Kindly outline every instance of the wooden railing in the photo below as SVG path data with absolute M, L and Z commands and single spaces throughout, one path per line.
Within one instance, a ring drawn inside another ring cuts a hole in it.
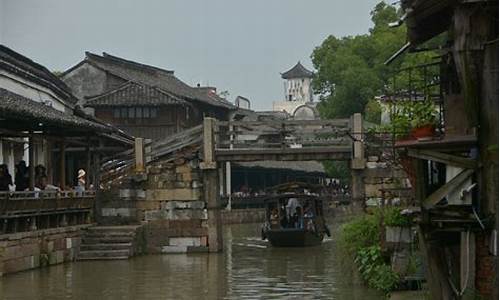
M 288 148 L 301 148 L 333 146 L 349 146 L 351 141 L 348 135 L 350 128 L 350 124 L 349 119 L 338 119 L 336 120 L 300 120 L 278 121 L 231 121 L 227 122 L 221 121 L 216 121 L 216 150 L 233 149 L 252 149 L 256 150 L 265 149 Z
M 91 210 L 94 204 L 95 192 L 91 191 L 78 192 L 74 191 L 28 191 L 24 192 L 0 192 L 0 218 L 16 217 L 28 215 L 44 215 L 49 214 L 75 212 L 85 210 Z
M 214 148 L 217 159 L 222 161 L 268 160 L 321 160 L 330 158 L 335 159 L 349 159 L 352 151 L 351 124 L 350 119 L 336 119 L 334 120 L 294 120 L 272 121 L 215 121 L 214 130 L 215 137 Z

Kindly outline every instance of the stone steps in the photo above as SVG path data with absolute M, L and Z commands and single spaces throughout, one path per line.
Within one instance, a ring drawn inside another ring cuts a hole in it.
M 114 257 L 81 257 L 77 259 L 80 261 L 86 261 L 103 260 L 125 260 L 129 259 L 129 256 L 116 256 Z
M 86 258 L 91 258 L 95 259 L 100 258 L 108 258 L 125 257 L 129 257 L 130 255 L 130 249 L 123 249 L 119 250 L 86 250 L 80 251 L 79 258 L 79 259 Z
M 109 243 L 130 243 L 133 241 L 134 237 L 130 236 L 122 237 L 108 237 L 103 236 L 99 237 L 83 237 L 82 240 L 82 244 L 90 244 Z
M 80 251 L 97 250 L 128 250 L 132 247 L 132 243 L 100 243 L 82 244 L 80 250 Z
M 82 239 L 78 260 L 98 260 L 127 259 L 134 255 L 134 247 L 133 247 L 137 226 L 96 226 L 88 228 L 88 229 Z

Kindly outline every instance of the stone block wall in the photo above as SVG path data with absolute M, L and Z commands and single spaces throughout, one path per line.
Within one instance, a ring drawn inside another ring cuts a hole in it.
M 140 228 L 144 237 L 146 253 L 174 253 L 197 252 L 208 252 L 208 235 L 207 222 L 201 219 L 181 220 L 169 220 L 163 219 L 148 222 Z
M 80 246 L 82 230 L 91 225 L 80 225 L 34 231 L 0 235 L 0 275 L 10 273 L 73 261 L 77 258 Z
M 390 166 L 385 162 L 378 162 L 378 157 L 369 157 L 369 161 L 366 164 L 363 174 L 364 192 L 367 205 L 374 205 L 381 202 L 384 199 L 393 203 L 398 204 L 398 203 L 405 204 L 412 201 L 413 195 L 410 182 L 406 173 L 400 168 L 394 166 Z
M 255 223 L 264 223 L 265 219 L 265 214 L 266 212 L 264 208 L 256 208 L 252 209 L 242 209 L 222 210 L 221 215 L 222 224 L 234 224 Z
M 145 173 L 132 175 L 128 178 L 123 180 L 120 186 L 111 191 L 103 192 L 103 197 L 98 199 L 98 223 L 108 225 L 133 224 L 143 224 L 142 228 L 145 246 L 147 253 L 204 251 L 207 246 L 208 227 L 207 225 L 208 215 L 205 202 L 203 198 L 202 174 L 196 155 L 189 155 L 173 160 L 157 161 L 147 166 Z

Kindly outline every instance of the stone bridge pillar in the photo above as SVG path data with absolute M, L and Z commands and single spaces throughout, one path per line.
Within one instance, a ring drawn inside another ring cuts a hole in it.
M 357 206 L 364 206 L 365 194 L 363 177 L 365 168 L 366 162 L 363 143 L 363 123 L 362 116 L 359 112 L 353 115 L 351 122 L 352 126 L 353 147 L 351 163 L 352 189 L 352 194 L 353 204 Z
M 206 204 L 208 212 L 208 234 L 209 252 L 217 252 L 222 251 L 222 226 L 220 212 L 221 207 L 220 203 L 219 184 L 219 178 L 217 168 L 217 163 L 215 160 L 215 138 L 214 132 L 216 119 L 211 118 L 205 118 L 203 124 L 203 161 L 200 165 L 200 167 L 203 171 L 203 184 L 204 200 Z

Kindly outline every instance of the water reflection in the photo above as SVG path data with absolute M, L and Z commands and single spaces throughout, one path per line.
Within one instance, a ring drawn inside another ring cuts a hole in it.
M 128 261 L 90 262 L 80 262 L 8 275 L 0 279 L 0 299 L 205 299 L 378 299 L 384 299 L 380 295 L 361 286 L 353 284 L 342 272 L 339 267 L 341 258 L 336 257 L 334 240 L 326 240 L 322 246 L 307 248 L 272 248 L 259 238 L 259 225 L 236 225 L 225 228 L 225 250 L 223 254 L 163 255 L 138 257 Z

